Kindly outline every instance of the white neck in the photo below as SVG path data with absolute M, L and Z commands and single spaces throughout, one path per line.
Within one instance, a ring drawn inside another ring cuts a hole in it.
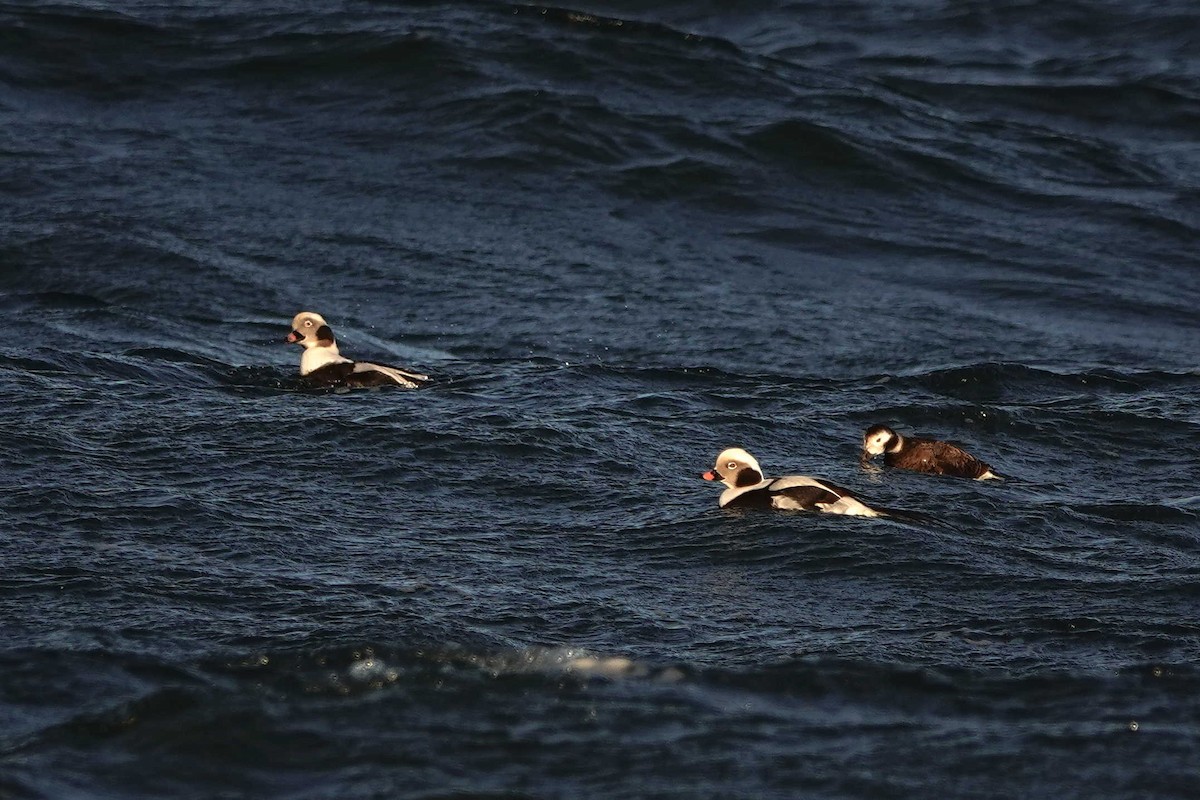
M 316 345 L 305 348 L 301 360 L 300 371 L 301 375 L 307 375 L 320 368 L 335 363 L 350 363 L 350 360 L 340 356 L 336 343 L 331 343 L 327 345 Z

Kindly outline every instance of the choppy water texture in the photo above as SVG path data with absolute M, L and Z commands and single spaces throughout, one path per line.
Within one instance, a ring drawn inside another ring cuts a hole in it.
M 1200 13 L 1193 2 L 767 2 L 596 3 L 574 10 L 485 2 L 101 2 L 0 2 L 0 795 L 6 798 L 871 797 L 1193 798 L 1200 755 L 1200 411 L 1197 242 L 1200 229 Z M 822 475 L 879 504 L 926 512 L 937 524 L 723 512 L 699 473 L 729 444 L 749 448 L 770 472 Z M 323 312 L 349 354 L 432 372 L 438 385 L 419 391 L 307 392 L 296 381 L 299 351 L 280 342 L 299 309 Z M 999 486 L 859 469 L 860 432 L 874 422 L 959 441 L 1012 478 Z

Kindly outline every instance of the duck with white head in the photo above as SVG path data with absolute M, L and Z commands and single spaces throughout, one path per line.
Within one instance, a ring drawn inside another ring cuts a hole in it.
M 340 354 L 332 329 L 319 313 L 305 311 L 297 314 L 292 321 L 292 329 L 286 338 L 287 342 L 301 345 L 304 349 L 301 358 L 300 373 L 305 382 L 315 386 L 335 388 L 354 388 L 393 385 L 411 389 L 418 388 L 429 381 L 429 376 L 388 366 L 348 359 Z

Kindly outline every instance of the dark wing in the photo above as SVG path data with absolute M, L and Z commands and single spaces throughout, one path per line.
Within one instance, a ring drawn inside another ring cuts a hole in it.
M 772 496 L 772 506 L 779 508 L 793 508 L 797 510 L 820 511 L 818 504 L 828 504 L 836 502 L 840 497 L 852 496 L 848 491 L 828 482 L 804 476 L 791 476 L 776 480 L 765 489 Z
M 817 487 L 793 487 L 780 490 L 772 490 L 768 487 L 740 494 L 726 504 L 724 508 L 744 508 L 765 509 L 778 508 L 809 511 L 819 511 L 818 503 L 834 503 L 838 498 L 832 493 Z M 781 506 L 776 502 L 780 500 L 785 501 Z
M 374 370 L 365 370 L 361 369 L 353 373 L 346 378 L 344 385 L 351 388 L 366 388 L 382 386 L 394 386 L 398 385 L 397 381 L 385 373 Z M 414 389 L 416 384 L 399 384 Z
M 363 388 L 400 385 L 415 389 L 424 381 L 429 380 L 427 376 L 365 362 L 339 362 L 326 365 L 301 378 L 308 385 L 321 388 Z
M 788 485 L 788 479 L 777 479 L 762 487 L 741 493 L 725 504 L 724 508 L 754 508 L 761 509 L 787 507 L 796 510 L 819 510 L 816 504 L 836 502 L 838 495 L 820 486 L 808 485 Z M 781 499 L 787 500 L 786 506 L 781 506 L 776 503 Z
M 847 491 L 831 483 L 806 476 L 791 476 L 772 480 L 764 486 L 738 495 L 723 506 L 738 508 L 770 508 L 787 511 L 821 512 L 861 516 L 889 516 L 893 513 L 888 510 L 868 507 Z
M 828 490 L 811 486 L 798 486 L 772 491 L 772 495 L 785 498 L 795 504 L 797 509 L 812 511 L 821 510 L 817 504 L 829 504 L 837 501 L 839 496 Z
M 891 466 L 932 474 L 947 475 L 958 477 L 977 478 L 990 470 L 989 466 L 960 448 L 947 442 L 924 439 L 907 439 L 908 446 L 902 452 L 885 461 Z

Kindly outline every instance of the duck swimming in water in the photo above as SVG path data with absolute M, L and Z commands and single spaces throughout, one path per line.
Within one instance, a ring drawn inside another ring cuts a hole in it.
M 353 388 L 396 385 L 406 388 L 418 388 L 430 380 L 428 376 L 374 363 L 351 361 L 340 354 L 332 329 L 321 315 L 314 312 L 299 312 L 292 321 L 292 329 L 286 338 L 286 342 L 299 344 L 304 348 L 300 365 L 300 373 L 305 382 L 321 387 L 344 387 Z

